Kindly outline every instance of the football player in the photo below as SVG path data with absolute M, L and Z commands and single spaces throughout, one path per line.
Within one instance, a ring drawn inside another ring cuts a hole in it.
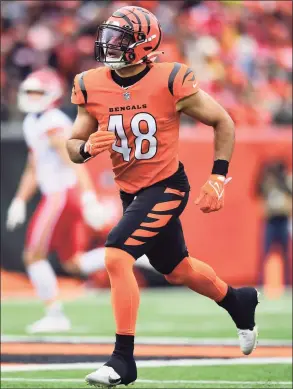
M 257 340 L 257 329 L 255 323 L 255 311 L 258 301 L 256 289 L 248 287 L 236 289 L 220 279 L 209 265 L 191 256 L 186 246 L 179 217 L 188 203 L 190 186 L 182 164 L 178 159 L 179 118 L 182 112 L 214 128 L 214 162 L 208 179 L 195 202 L 204 213 L 219 211 L 223 206 L 226 177 L 234 146 L 234 123 L 225 110 L 210 96 L 200 89 L 192 69 L 181 63 L 153 63 L 162 38 L 160 25 L 155 16 L 147 10 L 137 6 L 126 6 L 116 11 L 106 22 L 99 26 L 95 49 L 96 60 L 107 65 L 83 72 L 75 77 L 71 101 L 78 106 L 78 112 L 67 147 L 71 160 L 76 163 L 82 163 L 105 151 L 110 152 L 116 182 L 119 186 L 124 213 L 122 218 L 109 234 L 106 244 L 106 266 L 111 282 L 112 303 L 116 322 L 116 341 L 114 351 L 105 365 L 86 377 L 87 382 L 94 385 L 112 386 L 134 382 L 137 377 L 136 363 L 133 356 L 135 329 L 139 304 L 139 290 L 133 274 L 133 264 L 139 256 L 146 254 L 154 268 L 163 274 L 171 284 L 182 285 L 213 300 L 229 313 L 237 328 L 242 352 L 247 355 L 255 348 Z
M 46 304 L 46 316 L 26 328 L 30 333 L 66 331 L 70 329 L 70 322 L 63 312 L 62 305 L 58 298 L 58 288 L 55 274 L 47 258 L 49 251 L 54 250 L 57 254 L 65 270 L 71 273 L 80 273 L 88 275 L 104 267 L 105 247 L 85 252 L 88 242 L 87 238 L 89 231 L 96 230 L 99 235 L 113 225 L 113 209 L 104 208 L 102 203 L 98 200 L 93 184 L 85 166 L 78 166 L 71 162 L 66 151 L 66 140 L 69 136 L 72 126 L 71 120 L 58 107 L 60 100 L 63 96 L 63 85 L 56 73 L 50 69 L 44 69 L 33 73 L 22 83 L 19 90 L 18 101 L 20 110 L 27 113 L 23 125 L 24 137 L 29 149 L 27 163 L 21 178 L 18 189 L 8 210 L 7 221 L 7 228 L 12 231 L 26 220 L 26 205 L 39 187 L 42 197 L 29 223 L 24 250 L 24 261 L 29 278 L 36 291 L 38 296 Z

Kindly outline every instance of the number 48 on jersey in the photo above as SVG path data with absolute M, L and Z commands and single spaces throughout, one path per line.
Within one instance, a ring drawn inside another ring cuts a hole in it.
M 156 155 L 157 149 L 157 139 L 155 136 L 157 129 L 156 121 L 152 115 L 148 113 L 136 113 L 131 120 L 130 124 L 130 128 L 135 137 L 134 154 L 135 158 L 139 160 L 147 160 L 152 158 Z M 127 162 L 130 160 L 131 147 L 129 145 L 129 141 L 126 135 L 124 126 L 123 125 L 123 115 L 111 115 L 109 118 L 108 129 L 109 131 L 116 132 L 117 136 L 120 140 L 120 145 L 118 145 L 118 140 L 112 147 L 113 150 L 123 155 L 123 160 Z M 140 130 L 140 124 L 143 120 L 147 125 L 148 132 L 143 134 Z M 147 152 L 143 152 L 143 141 L 147 141 L 149 145 Z

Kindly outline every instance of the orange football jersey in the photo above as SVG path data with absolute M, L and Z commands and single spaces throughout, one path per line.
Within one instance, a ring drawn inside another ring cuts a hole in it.
M 176 110 L 176 104 L 180 99 L 198 92 L 198 84 L 192 70 L 183 64 L 175 63 L 153 63 L 149 72 L 141 79 L 130 87 L 124 88 L 118 85 L 112 78 L 110 69 L 106 67 L 101 67 L 83 72 L 75 77 L 71 100 L 73 104 L 84 105 L 88 112 L 97 119 L 99 126 L 98 130 L 113 131 L 116 135 L 116 141 L 111 150 L 111 158 L 116 182 L 123 191 L 130 193 L 135 193 L 141 189 L 152 185 L 159 181 L 166 179 L 177 171 L 179 162 L 178 157 L 179 123 L 180 114 Z

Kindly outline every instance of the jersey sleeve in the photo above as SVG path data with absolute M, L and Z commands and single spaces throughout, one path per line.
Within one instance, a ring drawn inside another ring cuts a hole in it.
M 198 92 L 199 88 L 199 84 L 196 78 L 193 70 L 186 65 L 178 63 L 174 63 L 173 68 L 169 76 L 168 83 L 168 87 L 170 92 L 174 97 L 175 104 L 176 103 L 183 98 L 194 94 Z
M 71 97 L 71 102 L 74 104 L 78 105 L 85 104 L 85 101 L 84 92 L 82 92 L 81 87 L 81 83 L 83 82 L 82 73 L 81 74 L 77 74 L 74 79 Z

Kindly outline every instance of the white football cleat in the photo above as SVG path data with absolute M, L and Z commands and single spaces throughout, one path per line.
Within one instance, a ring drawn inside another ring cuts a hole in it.
M 120 384 L 121 382 L 121 378 L 112 367 L 104 365 L 100 368 L 94 372 L 89 374 L 85 377 L 86 382 L 90 385 L 98 387 L 112 387 Z
M 247 330 L 237 329 L 238 337 L 239 337 L 240 347 L 241 350 L 244 355 L 248 355 L 252 353 L 252 351 L 256 348 L 257 344 L 258 332 L 257 326 L 256 326 L 251 330 Z
M 70 330 L 71 329 L 71 325 L 70 320 L 66 317 L 62 315 L 54 316 L 47 316 L 49 315 L 45 316 L 41 319 L 30 325 L 26 327 L 26 332 L 30 334 L 43 333 L 52 333 L 65 332 Z

